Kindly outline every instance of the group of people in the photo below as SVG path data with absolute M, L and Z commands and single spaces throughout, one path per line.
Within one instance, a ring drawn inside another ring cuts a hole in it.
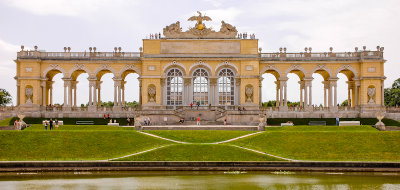
M 144 121 L 144 125 L 149 126 L 151 125 L 151 121 L 149 117 L 145 117 L 143 123 Z
M 53 130 L 53 126 L 55 126 L 56 131 L 57 130 L 59 126 L 59 123 L 57 119 L 56 119 L 53 121 L 51 117 L 48 122 L 47 120 L 44 121 L 45 129 L 46 130 L 47 130 L 49 126 L 49 130 Z
M 132 117 L 132 120 L 128 117 L 126 121 L 127 121 L 127 125 L 130 126 L 130 125 L 134 126 L 135 124 L 135 119 L 136 118 Z
M 15 130 L 21 130 L 22 128 L 23 123 L 21 119 L 18 121 L 17 118 L 14 122 L 14 126 Z

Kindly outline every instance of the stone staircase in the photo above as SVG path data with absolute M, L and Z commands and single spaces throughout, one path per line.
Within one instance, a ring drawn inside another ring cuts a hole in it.
M 201 125 L 223 125 L 223 121 L 225 116 L 226 116 L 226 110 L 220 107 L 216 107 L 216 106 L 210 108 L 207 106 L 202 106 L 198 108 L 194 106 L 193 108 L 187 107 L 180 107 L 175 110 L 175 115 L 180 118 L 184 118 L 185 120 L 184 125 L 196 125 L 198 116 L 200 117 Z M 178 122 L 175 123 L 178 124 Z

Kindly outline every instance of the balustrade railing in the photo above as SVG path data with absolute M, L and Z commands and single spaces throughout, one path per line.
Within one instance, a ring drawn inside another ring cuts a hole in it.
M 21 51 L 17 53 L 17 57 L 20 58 L 30 58 L 49 59 L 136 59 L 140 58 L 140 52 L 53 52 L 33 51 Z
M 383 58 L 383 51 L 360 51 L 356 52 L 321 52 L 311 53 L 307 52 L 293 53 L 280 52 L 274 53 L 261 53 L 261 60 L 319 60 L 324 59 L 322 60 L 347 59 L 355 59 L 370 58 L 379 59 Z

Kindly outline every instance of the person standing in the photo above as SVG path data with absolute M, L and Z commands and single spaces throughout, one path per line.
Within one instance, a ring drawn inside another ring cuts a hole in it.
M 129 127 L 130 123 L 130 118 L 128 116 L 127 120 L 127 124 Z
M 190 104 L 191 110 L 193 106 L 193 102 L 191 102 Z
M 198 115 L 197 120 L 197 125 L 200 125 L 200 117 Z
M 53 128 L 53 122 L 51 117 L 49 123 L 50 130 L 54 129 Z
M 48 124 L 47 120 L 44 121 L 45 125 L 45 130 L 47 131 Z
M 224 121 L 224 126 L 226 126 L 227 122 L 227 118 L 225 116 Z
M 18 128 L 18 121 L 17 118 L 14 122 L 14 127 L 16 131 Z
M 58 130 L 59 124 L 59 123 L 58 119 L 55 119 L 55 126 L 56 130 Z
M 198 100 L 197 105 L 197 111 L 199 109 L 200 103 Z
M 336 125 L 339 126 L 339 118 L 337 116 L 335 120 L 336 120 Z

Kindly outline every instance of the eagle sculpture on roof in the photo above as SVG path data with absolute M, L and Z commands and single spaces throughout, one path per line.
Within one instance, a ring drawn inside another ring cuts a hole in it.
M 197 21 L 196 25 L 194 26 L 199 30 L 203 30 L 205 27 L 205 25 L 201 22 L 206 21 L 211 21 L 213 20 L 209 17 L 205 15 L 203 16 L 202 17 L 202 13 L 198 11 L 196 12 L 200 15 L 198 16 L 193 16 L 188 19 L 188 21 Z

